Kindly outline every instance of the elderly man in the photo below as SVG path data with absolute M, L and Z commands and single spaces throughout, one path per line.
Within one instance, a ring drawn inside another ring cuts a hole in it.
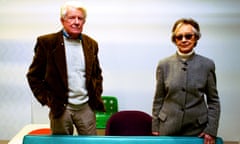
M 63 28 L 60 32 L 54 33 L 38 37 L 35 47 L 35 55 L 28 71 L 27 77 L 31 90 L 38 101 L 43 105 L 47 105 L 50 109 L 49 117 L 52 134 L 66 134 L 73 135 L 73 126 L 75 126 L 79 135 L 96 135 L 96 119 L 94 110 L 104 111 L 104 105 L 101 98 L 102 88 L 102 70 L 101 70 L 98 58 L 98 46 L 97 42 L 85 34 L 82 33 L 83 27 L 85 23 L 87 14 L 85 8 L 78 2 L 72 1 L 70 2 L 66 2 L 61 8 L 61 14 L 60 18 Z

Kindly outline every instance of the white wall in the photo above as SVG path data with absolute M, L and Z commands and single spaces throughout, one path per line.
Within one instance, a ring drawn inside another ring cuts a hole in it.
M 219 134 L 224 140 L 239 141 L 240 136 L 240 111 L 238 107 L 240 100 L 239 94 L 240 72 L 239 56 L 240 50 L 238 46 L 240 30 L 240 12 L 238 9 L 240 5 L 240 1 L 236 0 L 206 1 L 208 0 L 137 0 L 83 0 L 88 10 L 88 17 L 84 32 L 96 39 L 99 43 L 100 51 L 100 59 L 103 70 L 104 80 L 104 90 L 103 95 L 114 95 L 118 97 L 120 110 L 135 109 L 144 111 L 151 114 L 152 101 L 155 88 L 155 70 L 157 62 L 161 59 L 175 52 L 175 48 L 170 39 L 171 28 L 173 24 L 178 18 L 187 17 L 191 17 L 197 20 L 200 24 L 203 37 L 200 40 L 196 51 L 201 54 L 211 58 L 216 62 L 219 94 L 221 99 L 222 111 L 220 123 Z M 37 1 L 27 0 L 13 0 L 9 1 L 5 0 L 0 0 L 0 64 L 1 68 L 0 75 L 0 114 L 1 118 L 0 125 L 0 139 L 10 139 L 25 125 L 31 123 L 48 123 L 47 109 L 40 106 L 33 97 L 26 81 L 25 75 L 32 58 L 35 39 L 39 35 L 60 30 L 61 26 L 59 20 L 59 7 L 65 1 L 61 0 L 54 0 L 50 1 L 46 0 Z

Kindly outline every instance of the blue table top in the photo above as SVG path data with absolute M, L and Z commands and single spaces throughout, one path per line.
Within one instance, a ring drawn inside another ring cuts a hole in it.
M 73 136 L 63 135 L 65 136 L 59 135 L 53 135 L 49 136 L 43 135 L 28 135 L 24 136 L 23 144 L 73 144 L 77 143 L 84 144 L 162 144 L 203 144 L 203 140 L 202 138 L 194 137 L 186 137 L 166 136 Z M 216 144 L 223 144 L 223 140 L 222 139 L 218 137 L 216 140 Z

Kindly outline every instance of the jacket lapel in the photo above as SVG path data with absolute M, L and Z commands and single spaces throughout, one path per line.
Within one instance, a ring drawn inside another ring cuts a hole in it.
M 58 32 L 56 36 L 55 47 L 55 48 L 52 53 L 53 55 L 54 60 L 56 64 L 58 70 L 60 74 L 64 84 L 67 88 L 68 84 L 67 79 L 67 75 L 66 60 L 65 51 L 63 37 L 62 32 Z
M 91 75 L 92 67 L 91 68 L 94 59 L 94 55 L 93 51 L 90 46 L 91 45 L 89 40 L 88 42 L 88 39 L 83 33 L 82 36 L 82 40 L 83 50 L 85 59 L 86 75 L 87 80 Z

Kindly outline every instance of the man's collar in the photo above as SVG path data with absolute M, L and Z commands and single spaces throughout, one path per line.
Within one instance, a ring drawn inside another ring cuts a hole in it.
M 66 37 L 68 39 L 72 39 L 68 33 L 67 33 L 65 29 L 63 29 L 62 32 L 65 38 Z M 78 38 L 80 40 L 82 40 L 82 34 L 80 34 Z

